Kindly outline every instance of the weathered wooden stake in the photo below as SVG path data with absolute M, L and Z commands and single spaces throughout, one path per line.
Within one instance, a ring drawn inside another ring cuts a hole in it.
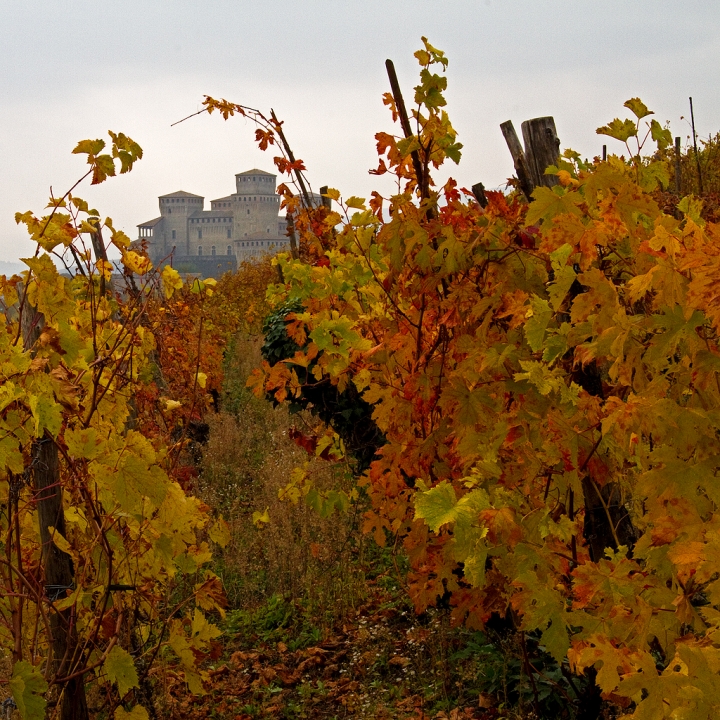
M 292 214 L 288 212 L 286 215 L 286 219 L 288 231 L 287 230 L 290 242 L 291 254 L 294 260 L 299 259 L 299 252 L 297 238 L 295 230 L 294 221 Z
M 549 166 L 558 164 L 560 141 L 558 137 L 553 117 L 540 117 L 523 122 L 521 126 L 527 160 L 533 182 L 535 187 L 542 186 L 551 187 L 559 183 L 557 176 L 553 175 L 545 175 L 545 171 Z
M 513 159 L 515 169 L 521 189 L 530 202 L 533 189 L 539 186 L 551 187 L 558 184 L 558 178 L 554 175 L 545 175 L 547 167 L 557 165 L 559 158 L 559 149 L 560 141 L 557 135 L 554 119 L 548 116 L 533 119 L 523 122 L 521 126 L 525 149 L 521 145 L 511 120 L 502 123 L 500 127 Z
M 96 259 L 95 261 L 102 260 L 107 263 L 108 258 L 101 231 L 100 222 L 98 218 L 91 218 L 90 223 L 97 229 L 91 235 L 91 239 Z M 110 298 L 114 298 L 115 294 L 114 284 L 111 276 L 106 283 L 104 273 L 100 273 L 100 295 L 105 297 L 106 293 Z
M 329 210 L 331 210 L 332 202 L 331 198 L 326 197 L 328 190 L 328 186 L 321 186 L 319 190 L 320 194 L 322 197 L 322 205 L 326 207 Z
M 505 139 L 511 154 L 519 184 L 528 201 L 532 200 L 531 196 L 534 186 L 525 153 L 515 131 L 512 121 L 508 120 L 500 125 L 501 130 Z
M 413 137 L 413 133 L 411 128 L 408 114 L 406 109 L 396 73 L 392 60 L 387 59 L 385 63 L 393 97 L 405 138 Z M 413 166 L 416 176 L 417 184 L 422 198 L 426 198 L 428 194 L 428 189 L 422 163 L 419 154 L 417 150 L 412 150 L 411 155 Z
M 471 189 L 473 194 L 475 198 L 482 208 L 487 207 L 488 203 L 487 198 L 485 194 L 485 189 L 483 183 L 475 183 Z

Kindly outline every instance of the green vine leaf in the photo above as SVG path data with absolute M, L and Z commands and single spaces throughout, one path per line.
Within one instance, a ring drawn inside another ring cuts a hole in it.
M 40 671 L 25 660 L 14 663 L 12 675 L 9 684 L 11 692 L 23 720 L 42 720 L 45 716 L 46 701 L 44 695 L 48 688 L 47 683 Z
M 110 651 L 103 664 L 103 668 L 108 677 L 111 682 L 117 685 L 119 695 L 122 699 L 133 687 L 138 687 L 139 682 L 136 668 L 131 655 L 125 650 L 116 644 Z

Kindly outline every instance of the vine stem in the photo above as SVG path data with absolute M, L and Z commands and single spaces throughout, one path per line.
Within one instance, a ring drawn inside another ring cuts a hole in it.
M 528 655 L 524 631 L 520 631 L 521 646 L 523 654 L 525 668 L 532 686 L 534 698 L 534 708 L 535 712 L 538 717 L 541 715 L 539 701 L 539 695 L 532 668 Z
M 616 548 L 619 548 L 621 544 L 618 537 L 615 526 L 610 515 L 609 508 L 598 486 L 593 478 L 588 475 L 588 478 L 591 484 L 599 498 L 606 515 L 613 538 L 616 544 Z
M 196 353 L 195 374 L 192 392 L 192 403 L 188 415 L 187 421 L 184 425 L 182 434 L 177 444 L 178 450 L 170 467 L 171 472 L 175 468 L 179 460 L 183 443 L 187 436 L 187 430 L 195 408 L 197 397 L 198 373 L 199 375 L 204 317 L 204 296 L 200 316 Z

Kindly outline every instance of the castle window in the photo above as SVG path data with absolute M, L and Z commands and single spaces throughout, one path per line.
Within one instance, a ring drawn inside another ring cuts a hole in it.
M 215 256 L 216 252 L 216 248 L 217 247 L 213 246 L 211 248 L 211 255 L 214 256 Z
M 171 214 L 172 210 L 172 208 L 168 208 L 168 214 Z
M 250 210 L 248 207 L 247 212 L 247 214 L 250 214 Z
M 230 239 L 231 237 L 231 230 L 229 227 L 227 230 L 227 238 Z
M 200 229 L 198 229 L 198 239 L 202 239 L 202 230 Z
M 201 256 L 202 256 L 203 252 L 202 246 L 198 246 L 198 255 Z
M 228 245 L 227 248 L 227 255 L 232 255 L 232 249 L 230 245 Z
M 172 239 L 175 240 L 176 238 L 176 231 L 174 230 L 172 230 Z

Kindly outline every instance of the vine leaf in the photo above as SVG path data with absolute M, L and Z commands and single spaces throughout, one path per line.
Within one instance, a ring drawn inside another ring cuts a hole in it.
M 18 661 L 13 667 L 13 672 L 9 683 L 11 692 L 23 720 L 44 720 L 46 703 L 44 696 L 48 686 L 43 676 L 36 668 L 26 661 Z
M 524 326 L 525 337 L 530 348 L 535 352 L 539 351 L 542 346 L 547 327 L 552 317 L 553 313 L 547 300 L 533 295 L 530 304 L 530 308 L 527 313 L 526 317 L 528 318 Z
M 654 112 L 648 109 L 648 108 L 640 98 L 632 98 L 624 103 L 624 107 L 629 108 L 637 118 L 641 119 L 649 115 L 654 114 Z
M 538 187 L 531 193 L 534 201 L 528 209 L 525 220 L 526 227 L 538 224 L 541 220 L 548 222 L 558 215 L 569 214 L 580 216 L 581 212 L 578 206 L 582 200 L 581 196 L 575 192 L 566 192 L 559 185 L 554 188 Z
M 622 121 L 616 118 L 607 125 L 597 128 L 596 133 L 602 135 L 606 135 L 625 143 L 629 138 L 637 135 L 637 128 L 636 123 L 628 119 Z
M 117 684 L 119 694 L 121 698 L 125 696 L 130 689 L 138 686 L 138 675 L 132 658 L 128 652 L 116 644 L 110 651 L 103 665 L 105 671 L 110 681 Z
M 115 720 L 149 720 L 149 716 L 147 711 L 142 705 L 137 705 L 129 712 L 120 707 L 117 708 L 114 715 Z
M 415 517 L 424 519 L 433 532 L 437 532 L 443 525 L 455 521 L 457 514 L 455 510 L 457 499 L 454 487 L 446 481 L 443 481 L 436 486 L 418 495 L 415 502 Z

